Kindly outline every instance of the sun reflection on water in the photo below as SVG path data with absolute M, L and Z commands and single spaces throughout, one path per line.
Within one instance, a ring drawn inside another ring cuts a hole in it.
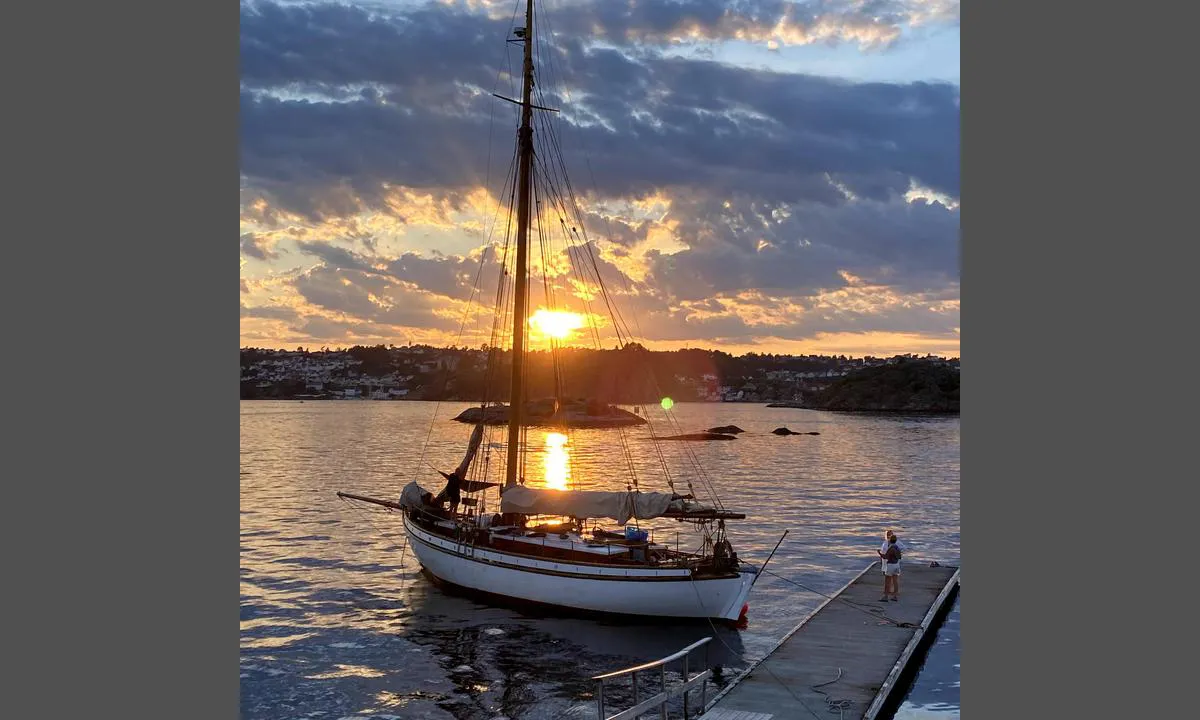
M 553 489 L 566 490 L 571 477 L 569 449 L 568 451 L 569 439 L 565 434 L 554 432 L 547 432 L 545 439 L 545 449 L 543 463 L 546 487 Z

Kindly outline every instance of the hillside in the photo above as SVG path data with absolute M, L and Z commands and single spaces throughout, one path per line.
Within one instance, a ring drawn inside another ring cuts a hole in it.
M 958 370 L 942 363 L 915 361 L 902 361 L 895 364 L 868 368 L 854 372 L 832 383 L 825 389 L 815 394 L 805 402 L 806 406 L 814 409 L 852 411 L 957 413 L 959 409 L 960 376 Z

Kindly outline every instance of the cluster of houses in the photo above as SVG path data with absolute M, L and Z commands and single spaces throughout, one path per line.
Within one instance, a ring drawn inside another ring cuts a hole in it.
M 371 368 L 364 367 L 364 353 L 324 349 L 320 352 L 242 349 L 242 398 L 355 399 L 392 400 L 420 398 L 420 388 L 436 372 L 452 372 L 463 365 L 476 366 L 486 362 L 486 349 L 443 349 L 426 346 L 393 347 L 370 350 L 384 353 L 386 367 L 377 360 Z M 801 402 L 805 396 L 858 369 L 896 363 L 907 360 L 920 360 L 959 367 L 959 360 L 908 354 L 885 358 L 867 357 L 859 358 L 808 356 L 801 358 L 773 355 L 749 376 L 729 385 L 711 371 L 695 376 L 675 375 L 676 399 L 712 402 Z M 806 370 L 769 368 L 801 359 Z

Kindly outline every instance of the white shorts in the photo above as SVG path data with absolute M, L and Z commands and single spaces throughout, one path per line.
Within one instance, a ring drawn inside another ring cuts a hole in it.
M 881 561 L 881 568 L 885 576 L 898 576 L 900 573 L 900 563 L 888 563 L 885 561 Z

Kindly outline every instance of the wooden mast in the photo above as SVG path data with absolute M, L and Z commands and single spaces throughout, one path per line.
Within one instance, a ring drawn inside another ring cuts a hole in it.
M 530 226 L 530 204 L 531 200 L 533 141 L 531 94 L 534 82 L 533 73 L 533 0 L 527 0 L 524 46 L 523 81 L 521 124 L 518 137 L 519 144 L 517 231 L 517 244 L 514 297 L 512 374 L 510 388 L 509 421 L 505 488 L 517 484 L 519 466 L 519 444 L 524 411 L 523 361 L 527 304 L 527 251 Z

